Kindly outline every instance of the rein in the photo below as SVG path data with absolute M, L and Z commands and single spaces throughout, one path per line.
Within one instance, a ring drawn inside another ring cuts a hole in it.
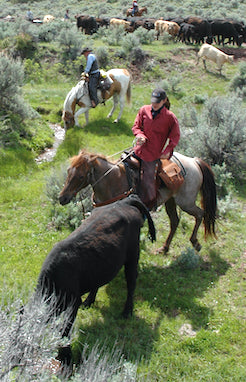
M 92 187 L 92 188 L 100 181 L 110 173 L 114 168 L 113 166 L 112 168 L 111 168 L 104 173 L 98 180 L 91 185 Z M 123 163 L 123 161 L 127 158 L 132 155 L 133 151 L 133 148 L 124 158 L 118 161 L 115 165 L 116 166 L 117 166 L 122 163 Z M 111 154 L 111 157 L 115 155 L 117 154 L 113 154 L 112 156 Z M 118 152 L 120 153 L 124 151 L 125 150 Z

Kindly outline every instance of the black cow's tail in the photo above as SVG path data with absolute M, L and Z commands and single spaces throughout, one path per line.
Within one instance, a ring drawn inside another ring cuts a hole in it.
M 149 235 L 152 242 L 156 240 L 156 232 L 155 228 L 154 223 L 149 212 L 149 211 L 145 205 L 140 199 L 137 195 L 133 194 L 128 197 L 128 200 L 130 200 L 130 205 L 132 205 L 138 208 L 141 213 L 148 219 L 149 231 Z

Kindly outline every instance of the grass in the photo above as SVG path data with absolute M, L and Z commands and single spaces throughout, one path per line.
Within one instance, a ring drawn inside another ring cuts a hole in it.
M 166 239 L 169 229 L 169 224 L 164 208 L 153 215 L 157 230 L 157 242 L 152 244 L 146 239 L 147 227 L 142 228 L 140 260 L 133 317 L 125 322 L 120 316 L 126 296 L 126 288 L 123 269 L 110 284 L 100 289 L 95 304 L 88 310 L 79 309 L 76 322 L 73 343 L 74 360 L 79 364 L 83 345 L 87 343 L 89 351 L 97 343 L 110 349 L 116 344 L 123 352 L 125 359 L 137 365 L 139 378 L 145 378 L 151 381 L 224 381 L 246 381 L 245 304 L 245 277 L 246 249 L 245 236 L 246 230 L 245 185 L 238 187 L 234 209 L 218 220 L 217 229 L 218 239 L 205 241 L 201 228 L 198 235 L 202 245 L 200 266 L 192 270 L 184 270 L 178 266 L 177 258 L 190 247 L 189 238 L 195 221 L 189 216 L 182 212 L 180 225 L 172 243 L 168 256 L 154 255 L 155 251 Z M 75 128 L 68 131 L 64 142 L 59 147 L 54 161 L 37 166 L 34 161 L 34 154 L 23 147 L 0 149 L 1 177 L 0 200 L 0 233 L 1 237 L 0 256 L 1 269 L 0 282 L 7 294 L 0 297 L 13 300 L 21 295 L 26 299 L 34 288 L 42 263 L 54 244 L 66 237 L 71 232 L 66 228 L 56 232 L 51 223 L 52 207 L 46 196 L 45 188 L 48 176 L 82 148 L 111 155 L 132 145 L 133 138 L 131 127 L 139 107 L 148 102 L 153 87 L 163 79 L 169 80 L 171 76 L 181 75 L 180 91 L 169 91 L 173 111 L 179 116 L 182 108 L 201 107 L 194 103 L 194 94 L 211 96 L 228 94 L 229 81 L 237 71 L 237 66 L 226 66 L 226 77 L 219 77 L 213 70 L 205 73 L 202 64 L 195 66 L 195 49 L 178 44 L 163 46 L 156 42 L 146 48 L 150 55 L 166 60 L 160 67 L 161 77 L 145 81 L 143 72 L 140 82 L 133 80 L 131 105 L 125 108 L 121 121 L 117 125 L 106 119 L 111 106 L 111 101 L 90 112 L 90 124 L 83 129 Z M 74 84 L 69 78 L 66 82 L 57 83 L 25 84 L 25 97 L 34 108 L 43 107 L 42 119 L 46 131 L 49 123 L 60 123 L 64 97 Z M 80 116 L 80 124 L 84 123 L 84 116 Z
M 190 271 L 183 271 L 174 263 L 183 250 L 189 246 L 188 241 L 193 225 L 193 219 L 182 213 L 180 226 L 174 239 L 168 256 L 154 255 L 154 250 L 162 244 L 168 232 L 167 218 L 164 209 L 154 215 L 157 229 L 157 242 L 153 245 L 144 237 L 147 229 L 145 226 L 141 236 L 141 252 L 133 318 L 126 321 L 121 319 L 120 315 L 126 296 L 126 289 L 123 270 L 110 284 L 100 289 L 95 304 L 88 310 L 79 310 L 73 344 L 74 359 L 79 362 L 82 344 L 87 343 L 89 350 L 93 348 L 96 341 L 111 349 L 116 341 L 128 361 L 138 364 L 138 374 L 152 381 L 199 381 L 242 381 L 246 378 L 245 361 L 245 314 L 243 273 L 245 269 L 245 234 L 246 230 L 244 198 L 232 214 L 218 222 L 218 239 L 206 242 L 202 239 L 202 230 L 198 233 L 203 246 L 200 254 L 202 259 L 200 268 Z M 1 285 L 4 285 L 12 299 L 21 294 L 28 296 L 28 291 L 34 287 L 43 260 L 54 244 L 68 235 L 69 230 L 56 231 L 49 225 L 51 208 L 45 196 L 45 180 L 52 168 L 65 158 L 72 146 L 74 151 L 79 140 L 99 152 L 104 138 L 111 145 L 103 150 L 107 152 L 113 151 L 113 143 L 118 147 L 119 126 L 115 127 L 116 131 L 114 140 L 114 130 L 104 135 L 92 121 L 91 126 L 94 133 L 82 129 L 69 130 L 65 140 L 58 150 L 58 155 L 54 163 L 44 165 L 15 178 L 9 177 L 3 179 L 0 196 L 1 200 Z M 181 334 L 182 327 L 189 324 L 197 336 L 191 337 L 187 334 Z M 127 131 L 124 136 L 125 141 L 131 138 Z

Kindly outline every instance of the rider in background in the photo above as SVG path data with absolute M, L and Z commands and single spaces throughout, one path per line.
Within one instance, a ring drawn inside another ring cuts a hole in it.
M 132 7 L 132 16 L 136 15 L 134 14 L 138 12 L 138 5 L 137 0 L 133 0 Z
M 179 124 L 177 119 L 173 112 L 169 111 L 170 104 L 165 91 L 161 88 L 157 88 L 152 93 L 150 105 L 146 105 L 141 107 L 136 117 L 132 130 L 136 138 L 136 144 L 134 148 L 134 156 L 138 159 L 140 159 L 141 167 L 141 178 L 139 192 L 139 196 L 149 209 L 155 207 L 157 197 L 156 182 L 155 180 L 160 158 L 163 159 L 168 159 L 172 156 L 174 147 L 178 144 L 180 137 L 180 133 Z
M 70 18 L 69 13 L 69 9 L 66 9 L 65 16 L 64 14 L 64 19 L 67 20 Z
M 97 89 L 99 82 L 100 76 L 100 72 L 98 62 L 96 56 L 92 52 L 92 48 L 91 50 L 88 46 L 82 50 L 81 54 L 86 58 L 86 67 L 83 73 L 82 72 L 82 76 L 89 76 L 89 81 L 88 86 L 89 90 L 89 94 L 91 101 L 92 107 L 95 108 L 99 102 L 97 96 Z
M 33 15 L 32 11 L 29 9 L 27 12 L 26 19 L 27 17 L 27 20 L 32 22 L 34 18 Z

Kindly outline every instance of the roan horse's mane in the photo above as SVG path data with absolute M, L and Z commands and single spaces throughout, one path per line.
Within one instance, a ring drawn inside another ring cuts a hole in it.
M 86 162 L 90 162 L 95 160 L 98 159 L 102 159 L 108 162 L 107 158 L 103 155 L 101 154 L 90 153 L 90 152 L 84 149 L 82 149 L 78 155 L 74 156 L 70 159 L 71 165 L 73 167 L 77 168 L 81 166 L 85 161 L 86 159 Z M 111 163 L 113 163 L 112 161 Z

